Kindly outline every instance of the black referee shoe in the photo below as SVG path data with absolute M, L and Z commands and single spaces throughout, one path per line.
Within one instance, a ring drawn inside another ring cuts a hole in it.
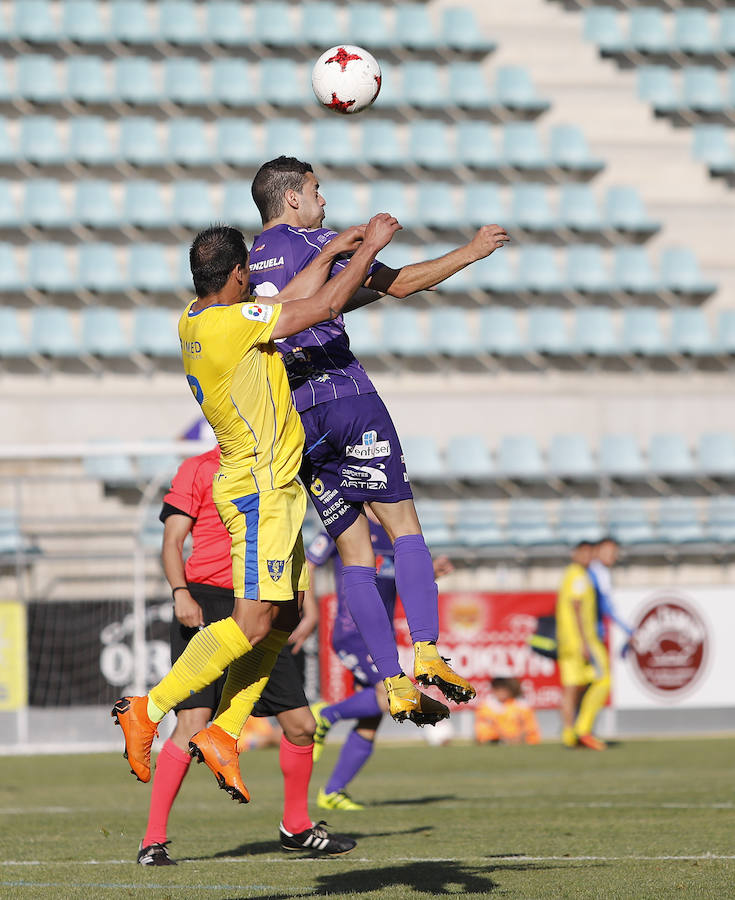
M 283 823 L 279 825 L 281 848 L 286 851 L 299 851 L 306 852 L 316 855 L 339 855 L 349 853 L 356 845 L 356 841 L 344 835 L 336 834 L 330 835 L 326 829 L 326 823 L 322 820 L 310 828 L 296 834 L 292 834 L 285 830 Z
M 159 843 L 154 843 L 144 847 L 141 841 L 137 858 L 137 863 L 146 866 L 168 866 L 177 865 L 177 863 L 169 857 L 166 847 L 170 841 Z

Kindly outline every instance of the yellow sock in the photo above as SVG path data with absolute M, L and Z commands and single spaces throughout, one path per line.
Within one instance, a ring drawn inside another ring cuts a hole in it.
M 213 623 L 200 631 L 193 637 L 182 654 L 176 661 L 167 675 L 149 693 L 149 710 L 151 703 L 165 714 L 184 699 L 216 680 L 233 660 L 252 651 L 252 646 L 232 617 Z
M 268 635 L 254 647 L 250 653 L 237 659 L 230 665 L 227 678 L 220 703 L 213 722 L 233 737 L 237 739 L 254 706 L 264 690 L 278 654 L 287 641 L 290 632 L 272 629 Z
M 610 689 L 610 677 L 608 673 L 602 677 L 592 682 L 584 694 L 577 719 L 575 723 L 575 730 L 577 735 L 591 734 L 596 717 L 604 706 Z
M 150 720 L 155 723 L 159 722 L 165 717 L 166 712 L 160 709 L 149 696 L 147 707 L 147 713 Z
M 562 744 L 567 747 L 574 747 L 577 742 L 577 737 L 574 728 L 564 727 L 562 733 Z

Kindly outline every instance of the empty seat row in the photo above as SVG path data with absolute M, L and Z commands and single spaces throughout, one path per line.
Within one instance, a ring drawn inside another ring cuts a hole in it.
M 733 140 L 732 131 L 723 125 L 715 124 L 702 124 L 693 126 L 693 140 L 692 151 L 694 158 L 704 163 L 712 175 L 730 176 L 735 174 L 735 140 Z
M 454 436 L 442 450 L 431 434 L 401 439 L 409 475 L 414 479 L 446 482 L 452 479 L 479 482 L 500 478 L 534 481 L 555 477 L 571 480 L 596 480 L 604 475 L 631 481 L 654 475 L 664 478 L 684 478 L 705 475 L 735 479 L 735 432 L 708 432 L 699 437 L 694 448 L 682 434 L 665 432 L 652 435 L 644 453 L 635 435 L 628 433 L 611 433 L 602 436 L 598 447 L 593 450 L 587 438 L 578 432 L 553 435 L 544 451 L 532 435 L 505 435 L 493 450 L 480 435 Z
M 522 313 L 509 308 L 497 307 L 471 312 L 458 308 L 433 308 L 423 313 L 414 309 L 388 306 L 379 311 L 360 310 L 348 314 L 347 325 L 353 351 L 360 357 L 393 355 L 402 358 L 442 356 L 453 358 L 482 358 L 487 355 L 509 359 L 540 354 L 552 357 L 591 357 L 601 359 L 628 357 L 657 360 L 695 357 L 704 360 L 732 355 L 735 351 L 735 309 L 721 310 L 715 328 L 702 310 L 685 308 L 663 313 L 654 308 L 635 307 L 627 309 L 618 316 L 609 309 L 601 307 L 583 307 L 568 315 L 558 309 L 537 307 Z
M 11 101 L 19 98 L 40 104 L 55 104 L 70 100 L 86 104 L 105 104 L 123 102 L 131 105 L 154 106 L 168 101 L 186 107 L 209 107 L 217 103 L 236 108 L 253 107 L 266 103 L 281 107 L 299 107 L 316 102 L 310 85 L 310 64 L 300 64 L 291 59 L 270 58 L 253 65 L 239 58 L 219 58 L 209 63 L 186 57 L 170 57 L 159 63 L 144 57 L 122 57 L 110 62 L 95 56 L 76 56 L 60 61 L 44 54 L 29 54 L 2 64 L 0 84 L 0 101 Z M 491 85 L 480 62 L 451 62 L 446 68 L 431 61 L 410 61 L 399 65 L 384 64 L 378 107 L 413 106 L 423 109 L 445 109 L 452 106 L 468 109 L 486 110 L 496 107 L 516 111 L 540 113 L 549 107 L 549 102 L 538 95 L 527 69 L 517 66 L 499 67 Z
M 689 66 L 683 69 L 679 77 L 669 68 L 664 66 L 641 66 L 638 70 L 638 96 L 651 104 L 656 112 L 663 114 L 683 112 L 719 114 L 729 111 L 735 118 L 735 68 L 731 69 L 724 77 L 718 69 L 705 66 Z
M 657 55 L 682 54 L 690 56 L 708 56 L 720 53 L 735 54 L 735 9 L 725 9 L 714 15 L 701 8 L 683 7 L 670 14 L 649 6 L 634 7 L 623 16 L 614 8 L 606 6 L 590 6 L 585 12 L 584 34 L 586 38 L 596 43 L 603 52 L 611 55 L 624 54 L 634 51 L 643 54 Z
M 298 4 L 260 0 L 248 5 L 237 0 L 210 0 L 205 4 L 184 0 L 163 0 L 154 4 L 140 0 L 112 0 L 108 4 L 94 0 L 64 0 L 58 6 L 46 0 L 15 0 L 6 19 L 6 8 L 0 9 L 0 39 L 22 39 L 32 44 L 54 44 L 65 39 L 89 46 L 117 42 L 134 45 L 147 45 L 162 41 L 177 46 L 200 46 L 207 43 L 228 47 L 250 47 L 254 44 L 272 47 L 328 46 L 343 42 L 358 43 L 378 49 L 402 47 L 432 50 L 447 48 L 459 51 L 486 52 L 493 49 L 494 43 L 481 34 L 471 8 L 455 7 L 444 12 L 439 22 L 423 3 L 400 3 L 394 9 L 377 2 L 359 2 L 342 5 L 332 2 L 309 2 Z
M 62 165 L 72 161 L 93 167 L 125 162 L 135 166 L 164 166 L 170 164 L 206 167 L 219 163 L 250 168 L 282 153 L 329 165 L 351 168 L 362 163 L 391 169 L 413 164 L 436 170 L 455 169 L 458 164 L 480 169 L 507 167 L 531 172 L 555 169 L 592 174 L 603 168 L 603 162 L 592 155 L 582 132 L 577 126 L 560 124 L 551 128 L 546 139 L 532 122 L 513 122 L 495 128 L 483 121 L 459 122 L 455 127 L 439 121 L 421 120 L 406 125 L 370 117 L 358 123 L 329 117 L 308 125 L 296 119 L 280 118 L 268 120 L 262 128 L 242 118 L 220 118 L 215 124 L 193 117 L 175 118 L 163 123 L 146 116 L 124 117 L 113 123 L 96 116 L 78 116 L 65 123 L 51 116 L 26 116 L 18 123 L 0 119 L 0 165 L 27 162 L 37 165 Z

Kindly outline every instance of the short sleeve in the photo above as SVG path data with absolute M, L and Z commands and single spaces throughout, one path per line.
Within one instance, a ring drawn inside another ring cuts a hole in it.
M 323 566 L 336 551 L 336 546 L 334 542 L 327 534 L 322 532 L 315 537 L 309 545 L 305 552 L 307 560 L 316 566 Z
M 271 339 L 282 309 L 282 303 L 270 304 L 259 302 L 255 298 L 251 298 L 249 302 L 241 304 L 235 318 L 238 330 L 246 345 L 245 349 L 260 344 L 268 343 Z
M 185 460 L 180 466 L 173 478 L 170 490 L 163 498 L 163 503 L 173 507 L 192 518 L 196 518 L 202 503 L 202 496 L 200 487 L 197 477 L 200 461 L 196 457 Z

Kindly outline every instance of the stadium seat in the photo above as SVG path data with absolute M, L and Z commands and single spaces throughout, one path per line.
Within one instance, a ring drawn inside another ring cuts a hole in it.
M 126 182 L 124 186 L 124 193 L 122 221 L 126 224 L 142 228 L 157 229 L 166 227 L 171 219 L 165 202 L 161 183 L 151 180 L 135 180 Z
M 478 333 L 472 329 L 465 310 L 457 308 L 441 308 L 431 310 L 430 315 L 429 342 L 431 350 L 452 357 L 468 357 L 475 356 L 480 351 L 481 347 Z
M 69 154 L 72 159 L 82 164 L 93 166 L 109 165 L 115 161 L 116 156 L 106 122 L 103 118 L 96 116 L 76 116 L 71 119 L 69 129 Z
M 495 98 L 503 106 L 511 110 L 529 113 L 541 113 L 550 107 L 549 101 L 539 96 L 534 86 L 528 69 L 522 66 L 504 66 L 497 69 L 495 84 Z
M 14 245 L 6 243 L 0 243 L 0 293 L 5 294 L 21 292 L 25 288 L 26 281 L 21 272 L 18 262 Z
M 80 344 L 74 332 L 71 316 L 68 310 L 56 307 L 38 307 L 33 310 L 31 326 L 30 345 L 31 352 L 53 357 L 78 357 L 80 350 Z
M 462 121 L 456 125 L 456 154 L 459 162 L 471 168 L 484 169 L 490 169 L 498 167 L 501 162 L 501 158 L 496 139 L 496 135 L 492 128 L 487 122 L 479 121 Z M 483 186 L 479 183 L 472 186 L 477 187 Z
M 267 46 L 282 47 L 297 46 L 300 42 L 300 33 L 292 19 L 290 4 L 279 0 L 258 0 L 253 4 L 254 16 L 253 36 L 256 42 Z
M 162 38 L 169 43 L 176 45 L 191 46 L 199 46 L 202 42 L 203 30 L 197 14 L 197 4 L 189 0 L 163 0 L 157 4 L 159 16 L 159 32 Z
M 368 217 L 382 211 L 390 210 L 404 227 L 411 227 L 419 223 L 417 214 L 408 194 L 405 183 L 397 181 L 382 180 L 380 181 L 372 181 L 369 187 L 368 207 L 364 214 Z M 330 214 L 329 206 L 332 202 L 330 185 L 328 204 L 328 215 Z
M 729 131 L 726 126 L 718 124 L 702 124 L 693 126 L 693 152 L 694 158 L 705 163 L 713 175 L 735 173 L 735 157 Z
M 644 503 L 640 499 L 628 498 L 613 498 L 608 501 L 606 507 L 607 527 L 605 531 L 613 535 L 622 546 L 632 546 L 655 542 L 655 536 L 648 512 Z
M 465 224 L 460 205 L 456 202 L 454 186 L 448 183 L 432 181 L 418 183 L 418 220 L 424 227 L 449 229 L 460 228 Z M 395 213 L 399 220 L 403 223 L 399 216 Z
M 735 54 L 735 9 L 731 8 L 721 8 L 719 14 L 719 19 L 720 27 L 718 37 L 718 42 L 724 51 L 731 54 Z
M 474 271 L 474 266 L 467 266 L 436 285 L 436 290 L 440 292 L 459 293 L 465 293 L 475 288 Z M 451 243 L 426 244 L 422 252 L 422 258 L 437 259 L 456 249 L 456 245 Z
M 707 519 L 706 530 L 707 535 L 713 540 L 729 544 L 735 543 L 735 497 L 727 495 L 710 497 L 708 505 L 706 519 Z
M 701 113 L 721 113 L 727 108 L 727 102 L 718 71 L 712 67 L 696 66 L 690 66 L 683 69 L 682 96 L 682 103 L 684 107 Z
M 595 194 L 587 184 L 563 184 L 560 190 L 559 214 L 558 219 L 563 226 L 569 229 L 585 233 L 600 231 L 604 227 L 604 223 Z
M 67 60 L 67 95 L 80 103 L 89 104 L 108 104 L 117 97 L 111 86 L 108 69 L 103 59 L 95 56 L 73 56 Z
M 302 74 L 297 63 L 289 59 L 265 59 L 260 62 L 260 87 L 259 96 L 268 103 L 278 107 L 286 107 L 301 106 L 312 99 L 307 80 Z
M 436 500 L 423 499 L 416 501 L 416 510 L 424 537 L 429 547 L 442 547 L 451 545 L 452 539 L 450 528 L 446 512 L 442 503 Z
M 397 240 L 392 242 L 380 251 L 378 255 L 379 261 L 386 266 L 396 270 L 417 261 L 416 257 L 418 248 L 412 245 Z M 421 259 L 427 259 L 426 255 L 428 248 L 432 245 L 427 245 L 421 249 Z
M 253 92 L 253 76 L 250 68 L 245 60 L 227 57 L 215 59 L 212 64 L 212 94 L 215 99 L 226 106 L 236 108 L 252 106 L 257 100 L 257 92 Z
M 217 218 L 212 200 L 209 182 L 201 181 L 187 181 L 174 184 L 172 210 L 174 223 L 193 229 L 197 232 L 208 226 Z
M 149 356 L 167 358 L 174 358 L 180 356 L 181 350 L 175 321 L 171 313 L 167 310 L 149 307 L 139 307 L 135 311 L 133 334 L 133 345 L 135 350 Z
M 458 61 L 449 63 L 448 72 L 448 96 L 449 102 L 463 109 L 480 110 L 489 109 L 493 101 L 490 88 L 485 75 L 484 69 L 480 63 L 465 61 Z
M 406 155 L 395 123 L 385 120 L 372 119 L 367 121 L 362 127 L 362 155 L 364 160 L 373 165 L 381 167 L 400 167 L 406 162 Z
M 539 307 L 533 307 L 528 310 L 528 342 L 531 350 L 537 353 L 556 355 L 567 355 L 571 350 L 564 313 L 559 309 Z
M 423 3 L 403 2 L 396 5 L 395 36 L 398 43 L 413 50 L 421 50 L 434 49 L 440 46 L 441 42 L 436 32 L 427 6 Z
M 390 64 L 381 60 L 380 64 L 382 76 L 381 81 L 381 87 L 378 96 L 374 102 L 375 109 L 379 110 L 386 109 L 393 109 L 404 104 L 403 81 L 403 66 Z
M 713 355 L 717 350 L 705 313 L 699 308 L 678 308 L 671 311 L 671 325 L 670 344 L 674 352 L 688 355 L 705 356 Z
M 681 104 L 678 91 L 672 71 L 668 67 L 660 65 L 640 66 L 637 71 L 637 90 L 639 98 L 651 104 L 655 111 L 662 114 L 670 113 L 680 108 Z
M 583 541 L 598 541 L 603 535 L 603 531 L 598 506 L 596 501 L 579 498 L 567 498 L 561 501 L 558 513 L 557 531 L 560 539 L 569 546 L 574 546 Z
M 446 479 L 446 473 L 440 451 L 435 439 L 428 435 L 401 438 L 401 443 L 409 478 L 427 480 Z
M 516 185 L 514 189 L 511 210 L 512 221 L 520 228 L 532 231 L 547 231 L 554 230 L 559 223 L 556 216 L 552 210 L 546 186 L 545 184 L 525 183 Z
M 720 352 L 726 354 L 735 355 L 735 309 L 725 309 L 720 311 L 717 324 L 717 334 L 716 343 Z
M 379 50 L 394 45 L 395 41 L 393 30 L 389 27 L 386 16 L 386 6 L 379 2 L 352 2 L 347 5 L 348 19 L 347 37 L 350 41 L 357 42 L 361 45 Z
M 164 83 L 164 95 L 169 101 L 184 106 L 206 106 L 211 100 L 211 94 L 208 82 L 209 69 L 196 59 L 181 57 L 172 57 L 165 60 L 163 65 Z
M 28 116 L 21 119 L 20 142 L 20 153 L 23 159 L 39 165 L 49 165 L 60 164 L 66 161 L 67 155 L 59 131 L 59 121 L 51 116 Z
M 149 4 L 143 0 L 112 0 L 111 7 L 111 30 L 115 39 L 123 44 L 142 45 L 152 43 L 155 33 L 149 18 Z
M 506 544 L 496 506 L 492 501 L 472 500 L 462 502 L 459 506 L 457 512 L 456 526 L 454 532 L 456 540 L 463 546 L 475 548 L 499 546 Z
M 73 219 L 78 223 L 91 228 L 115 228 L 120 226 L 120 215 L 113 197 L 111 185 L 108 181 L 81 181 L 77 183 L 76 188 Z
M 121 293 L 125 291 L 127 284 L 121 272 L 116 249 L 114 245 L 101 243 L 84 243 L 79 247 L 78 266 L 78 279 L 80 286 L 96 293 Z
M 300 32 L 306 42 L 313 47 L 324 48 L 333 46 L 345 42 L 345 34 L 340 24 L 339 9 L 335 2 L 304 2 L 301 7 L 301 13 Z
M 643 53 L 656 54 L 669 53 L 674 47 L 668 33 L 667 20 L 662 10 L 648 7 L 634 7 L 629 14 L 629 41 L 632 48 Z
M 637 233 L 653 234 L 660 229 L 660 223 L 651 220 L 647 215 L 643 201 L 636 187 L 614 185 L 608 188 L 605 198 L 604 214 L 607 225 L 619 231 Z
M 585 436 L 581 434 L 554 434 L 551 439 L 548 450 L 548 466 L 552 474 L 568 477 L 589 479 L 595 475 L 597 471 L 588 442 Z
M 15 197 L 11 187 L 13 182 L 3 179 L 0 182 L 0 229 L 15 229 L 21 226 L 22 220 Z
M 534 437 L 530 435 L 507 435 L 501 438 L 496 456 L 498 472 L 504 476 L 527 479 L 537 479 L 544 476 L 545 468 L 539 447 Z
M 535 293 L 556 293 L 564 290 L 565 284 L 557 261 L 555 247 L 541 245 L 527 245 L 521 248 L 520 255 L 519 270 L 522 286 L 525 290 Z
M 386 351 L 401 357 L 408 357 L 423 356 L 429 348 L 424 332 L 420 315 L 416 310 L 406 307 L 393 307 L 389 306 L 381 313 L 381 330 L 383 343 Z
M 125 102 L 138 106 L 144 106 L 157 105 L 163 98 L 163 93 L 160 87 L 156 71 L 151 60 L 144 57 L 123 57 L 115 61 L 115 82 L 117 96 Z
M 521 289 L 521 285 L 514 268 L 513 257 L 505 252 L 500 252 L 477 262 L 473 264 L 473 275 L 476 286 L 481 289 L 497 293 L 514 293 Z
M 117 357 L 127 357 L 132 349 L 131 342 L 124 332 L 119 312 L 115 309 L 110 307 L 87 307 L 82 312 L 82 322 L 81 343 L 83 351 L 94 356 L 110 358 Z
M 151 453 L 138 454 L 135 459 L 138 476 L 146 482 L 154 481 L 163 487 L 171 480 L 171 473 L 175 473 L 181 463 L 181 457 L 175 454 L 167 453 Z M 152 540 L 152 546 L 159 546 L 162 537 L 161 524 L 157 516 L 149 525 L 157 538 L 157 540 Z
M 261 222 L 260 216 L 252 199 L 249 181 L 227 181 L 224 186 L 222 217 L 223 221 L 230 223 L 239 227 L 255 230 L 260 228 Z
M 685 7 L 674 10 L 674 28 L 673 43 L 677 49 L 691 55 L 710 55 L 716 53 L 720 48 L 710 25 L 711 19 L 707 10 L 690 7 Z
M 135 166 L 145 167 L 162 165 L 168 158 L 164 151 L 159 133 L 159 127 L 155 119 L 147 117 L 130 117 L 121 119 L 119 148 L 121 158 Z
M 227 164 L 238 167 L 259 165 L 264 158 L 272 158 L 282 153 L 282 149 L 275 153 L 271 152 L 272 146 L 266 147 L 264 156 L 259 143 L 253 136 L 251 123 L 245 119 L 231 118 L 219 118 L 216 125 L 216 159 Z M 292 153 L 300 158 L 304 158 L 303 149 L 303 142 L 297 147 L 293 148 Z M 267 125 L 275 124 L 272 120 Z
M 638 477 L 643 475 L 645 467 L 639 446 L 634 435 L 625 433 L 615 434 L 609 433 L 602 436 L 599 448 L 599 466 L 601 471 L 609 476 Z
M 580 128 L 575 125 L 561 125 L 551 127 L 549 142 L 549 155 L 553 164 L 563 169 L 585 173 L 597 172 L 604 168 L 604 162 L 592 156 L 589 150 L 586 139 Z
M 102 8 L 96 0 L 65 0 L 62 9 L 62 25 L 61 30 L 65 38 L 79 44 L 86 45 L 95 45 L 108 43 L 111 37 L 111 33 L 101 14 Z
M 506 207 L 499 187 L 491 182 L 477 182 L 466 186 L 464 192 L 464 200 L 462 216 L 467 225 L 477 227 L 490 223 L 503 223 L 507 227 L 511 227 L 512 219 Z
M 706 432 L 699 436 L 697 455 L 697 468 L 708 475 L 735 477 L 735 438 L 731 432 Z
M 557 541 L 550 523 L 547 505 L 542 501 L 525 498 L 513 498 L 509 501 L 506 534 L 510 543 L 520 546 L 549 545 Z
M 251 39 L 251 34 L 246 26 L 243 14 L 244 9 L 239 0 L 208 0 L 206 7 L 206 37 L 213 43 L 228 47 L 241 47 L 247 45 Z
M 584 37 L 597 45 L 603 54 L 616 54 L 625 51 L 628 47 L 628 42 L 623 31 L 618 11 L 608 6 L 588 6 L 584 12 Z
M 0 117 L 0 163 L 8 163 L 15 162 L 18 157 L 18 153 L 16 148 L 16 144 L 7 126 L 8 124 L 6 119 Z
M 180 245 L 176 250 L 176 262 L 172 275 L 173 286 L 179 291 L 189 294 L 194 294 L 193 281 L 190 268 L 189 253 L 189 245 Z
M 659 538 L 670 543 L 677 544 L 701 542 L 706 539 L 704 529 L 700 521 L 696 505 L 693 499 L 689 497 L 675 497 L 670 496 L 661 498 L 658 509 L 657 533 Z
M 348 167 L 354 165 L 355 155 L 352 142 L 353 129 L 343 116 L 317 120 L 314 126 L 314 138 L 313 155 L 316 160 L 326 165 Z
M 440 168 L 450 168 L 454 163 L 456 158 L 454 152 L 451 129 L 442 122 L 429 120 L 416 120 L 410 125 L 409 148 L 409 154 L 411 161 L 430 169 Z
M 49 44 L 56 44 L 61 36 L 57 28 L 52 5 L 48 0 L 24 0 L 13 4 L 13 31 L 15 36 L 30 43 Z
M 626 309 L 623 314 L 621 341 L 625 352 L 645 356 L 666 356 L 670 353 L 671 347 L 661 328 L 659 310 L 652 308 L 641 307 Z
M 418 61 L 407 61 L 403 66 L 403 102 L 413 107 L 424 109 L 441 109 L 446 108 L 448 102 L 458 102 L 450 92 L 449 99 L 442 80 L 442 74 L 438 65 L 430 61 L 420 60 Z
M 446 8 L 442 11 L 442 28 L 441 32 L 443 40 L 449 48 L 459 51 L 489 53 L 495 48 L 495 43 L 483 34 L 483 30 L 477 22 L 473 9 L 466 6 Z
M 169 292 L 173 286 L 174 277 L 168 263 L 164 246 L 152 244 L 142 244 L 140 245 L 131 245 L 129 252 L 128 267 L 128 277 L 131 284 L 142 291 L 153 292 Z
M 63 244 L 39 242 L 30 245 L 28 256 L 28 267 L 29 279 L 32 286 L 41 291 L 52 293 L 65 293 L 72 292 L 76 289 L 77 283 L 72 273 L 67 254 L 67 249 Z
M 533 123 L 525 122 L 510 122 L 505 125 L 503 132 L 501 158 L 503 163 L 512 167 L 527 170 L 545 169 L 550 164 L 550 158 L 543 149 L 537 128 Z
M 651 436 L 648 447 L 648 457 L 649 469 L 659 475 L 670 476 L 691 475 L 694 471 L 694 465 L 691 452 L 687 443 L 682 435 L 674 433 L 658 433 Z
M 69 220 L 69 211 L 61 190 L 61 186 L 59 182 L 53 179 L 43 178 L 45 179 L 29 179 L 25 184 L 25 195 L 23 209 L 23 214 L 26 221 L 31 224 L 43 228 L 54 228 L 68 226 Z
M 614 284 L 609 274 L 606 260 L 601 247 L 597 245 L 585 244 L 583 245 L 572 245 L 567 248 L 566 273 L 566 281 L 569 287 L 581 293 L 590 294 L 603 294 L 614 290 Z
M 214 159 L 214 155 L 210 146 L 209 137 L 205 122 L 201 119 L 189 118 L 179 118 L 170 121 L 168 131 L 167 154 L 170 159 L 183 166 L 189 166 L 210 167 Z
M 328 193 L 326 211 L 326 219 L 330 227 L 340 230 L 365 220 L 362 209 L 363 205 L 361 201 L 355 184 L 351 182 L 330 181 L 328 188 Z M 378 211 L 389 208 L 402 224 L 405 224 L 392 204 L 390 207 L 381 207 Z
M 0 307 L 0 359 L 24 359 L 28 354 L 30 349 L 28 340 L 21 325 L 18 315 L 18 311 L 12 307 Z
M 690 294 L 705 296 L 711 294 L 718 288 L 714 282 L 707 281 L 702 277 L 697 259 L 693 251 L 686 247 L 669 247 L 661 253 L 661 275 L 664 286 L 669 290 L 675 293 Z
M 267 120 L 266 127 L 265 152 L 268 159 L 282 155 L 292 155 L 298 158 L 308 158 L 307 147 L 304 139 L 302 123 L 296 119 L 279 118 Z
M 491 454 L 488 446 L 483 436 L 475 435 L 455 435 L 449 439 L 445 455 L 447 472 L 449 477 L 475 481 L 483 481 L 492 477 L 495 470 Z
M 657 293 L 661 288 L 661 282 L 654 271 L 645 248 L 640 246 L 621 246 L 614 249 L 614 281 L 618 289 L 633 294 L 644 294 Z
M 350 312 L 347 316 L 346 323 L 351 351 L 359 358 L 364 357 L 373 357 L 381 354 L 383 347 L 377 335 L 376 324 L 378 314 L 362 309 L 357 309 Z
M 20 96 L 32 102 L 42 104 L 59 103 L 65 94 L 65 88 L 61 76 L 61 68 L 51 56 L 38 54 L 29 54 L 18 57 L 16 63 L 16 87 Z
M 573 351 L 594 356 L 607 357 L 619 355 L 622 351 L 621 345 L 611 310 L 606 307 L 582 307 L 576 310 L 572 347 Z
M 88 477 L 95 478 L 109 485 L 128 486 L 135 484 L 137 478 L 131 459 L 126 454 L 111 452 L 110 453 L 89 455 L 84 457 L 82 461 L 84 472 Z M 97 441 L 101 449 L 106 443 L 111 445 L 112 441 Z

